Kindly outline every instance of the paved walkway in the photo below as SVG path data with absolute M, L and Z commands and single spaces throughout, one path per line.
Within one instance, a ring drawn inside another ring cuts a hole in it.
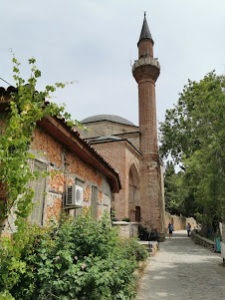
M 188 238 L 185 231 L 176 231 L 172 239 L 167 238 L 165 242 L 161 243 L 159 252 L 153 257 L 151 257 L 144 275 L 140 281 L 139 291 L 137 298 L 139 300 L 152 300 L 156 299 L 173 300 L 187 300 L 191 299 L 198 300 L 214 300 L 225 299 L 225 268 L 222 264 L 222 260 L 219 254 L 215 254 L 204 248 L 193 243 L 190 237 Z

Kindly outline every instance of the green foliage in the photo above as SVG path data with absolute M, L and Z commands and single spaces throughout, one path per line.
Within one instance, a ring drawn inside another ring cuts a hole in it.
M 139 239 L 144 241 L 148 241 L 150 237 L 150 232 L 147 227 L 142 226 L 144 225 L 139 224 L 138 229 L 138 235 Z
M 135 278 L 134 273 L 138 260 L 144 260 L 148 255 L 135 240 L 121 242 L 116 231 L 111 227 L 111 223 L 105 218 L 99 221 L 95 221 L 89 216 L 80 215 L 75 221 L 62 219 L 60 223 L 48 228 L 40 228 L 25 222 L 30 211 L 33 192 L 29 187 L 30 181 L 44 174 L 32 174 L 29 165 L 29 159 L 35 158 L 28 152 L 32 141 L 33 133 L 38 121 L 48 116 L 55 116 L 62 117 L 70 126 L 74 124 L 68 113 L 64 112 L 64 106 L 59 106 L 51 102 L 46 102 L 57 88 L 63 88 L 65 84 L 57 83 L 53 86 L 47 85 L 43 91 L 36 92 L 36 85 L 41 73 L 35 66 L 35 59 L 30 59 L 31 75 L 26 82 L 20 75 L 20 65 L 16 58 L 13 58 L 14 69 L 13 67 L 16 89 L 11 95 L 8 111 L 1 112 L 0 117 L 1 126 L 0 143 L 0 189 L 6 193 L 6 202 L 0 201 L 0 225 L 10 215 L 12 208 L 16 215 L 17 232 L 10 238 L 1 238 L 0 245 L 0 299 L 35 300 L 50 299 L 97 299 L 135 299 Z
M 127 239 L 121 240 L 121 248 L 126 250 L 124 252 L 124 257 L 128 257 L 133 258 L 137 261 L 144 261 L 148 258 L 149 254 L 146 250 L 146 248 L 142 246 L 144 245 L 139 244 L 135 238 L 131 238 L 133 239 Z
M 179 179 L 179 175 L 175 173 L 175 169 L 173 163 L 171 162 L 167 162 L 164 175 L 164 180 L 165 200 L 165 205 L 166 211 L 170 212 L 172 214 L 180 214 L 181 210 L 181 200 L 179 190 L 179 182 L 178 184 Z
M 12 240 L 6 239 L 2 241 L 0 251 L 0 290 L 18 300 L 48 299 L 135 299 L 135 279 L 134 272 L 137 266 L 137 262 L 146 259 L 148 255 L 146 250 L 135 240 L 120 240 L 119 236 L 108 220 L 104 218 L 98 221 L 93 220 L 89 215 L 83 215 L 78 217 L 75 221 L 69 220 L 64 220 L 59 224 L 47 229 L 43 229 L 23 223 L 17 233 L 13 236 Z
M 166 158 L 172 159 L 183 171 L 180 175 L 172 175 L 166 179 L 167 184 L 173 192 L 173 197 L 176 193 L 182 200 L 177 202 L 186 214 L 200 217 L 203 222 L 212 226 L 224 217 L 225 189 L 224 191 L 225 177 L 225 95 L 224 91 L 225 81 L 224 76 L 217 76 L 213 71 L 204 77 L 200 82 L 188 81 L 188 85 L 184 87 L 177 104 L 174 108 L 167 111 L 165 121 L 161 126 L 162 139 L 161 154 Z M 175 198 L 171 197 L 170 202 Z
M 7 291 L 2 291 L 4 292 L 0 292 L 0 299 L 3 300 L 15 300 L 15 298 L 11 296 L 11 294 Z
M 175 168 L 172 162 L 168 161 L 165 169 L 164 178 L 165 200 L 165 205 L 166 211 L 170 212 L 171 214 L 175 214 L 179 215 L 181 214 L 187 216 L 195 216 L 196 209 L 200 209 L 196 205 L 194 196 L 194 186 L 190 186 L 190 180 L 188 174 L 188 170 L 184 171 L 175 172 Z
M 1 127 L 0 138 L 0 176 L 1 190 L 5 192 L 5 199 L 0 199 L 0 226 L 10 213 L 11 209 L 14 208 L 15 213 L 22 218 L 26 217 L 30 211 L 31 207 L 31 200 L 33 196 L 33 192 L 29 187 L 30 180 L 34 179 L 37 174 L 32 174 L 29 165 L 29 159 L 35 158 L 29 152 L 29 147 L 31 143 L 34 130 L 38 121 L 47 116 L 62 116 L 69 125 L 75 124 L 71 120 L 70 115 L 66 113 L 63 106 L 59 106 L 52 102 L 45 102 L 50 99 L 53 92 L 58 88 L 64 87 L 64 84 L 47 85 L 43 91 L 37 92 L 36 87 L 37 81 L 41 74 L 35 64 L 36 62 L 34 58 L 29 59 L 31 74 L 27 80 L 23 79 L 20 74 L 20 64 L 17 59 L 13 56 L 13 76 L 16 86 L 15 91 L 11 93 L 10 105 L 9 110 L 0 114 Z

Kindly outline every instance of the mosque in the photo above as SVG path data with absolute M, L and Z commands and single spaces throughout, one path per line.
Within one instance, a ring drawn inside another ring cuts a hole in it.
M 82 138 L 88 142 L 119 174 L 121 182 L 122 188 L 119 193 L 113 195 L 113 200 L 112 207 L 117 220 L 128 220 L 132 222 L 138 222 L 150 230 L 156 229 L 160 234 L 164 235 L 165 231 L 163 186 L 162 169 L 162 165 L 159 157 L 158 148 L 156 110 L 155 84 L 160 72 L 160 65 L 158 61 L 154 56 L 153 51 L 154 42 L 147 22 L 145 13 L 139 40 L 137 44 L 138 50 L 138 58 L 134 63 L 132 69 L 132 73 L 137 83 L 138 89 L 139 125 L 137 126 L 123 117 L 112 115 L 97 115 L 86 118 L 81 121 L 87 129 L 80 132 Z

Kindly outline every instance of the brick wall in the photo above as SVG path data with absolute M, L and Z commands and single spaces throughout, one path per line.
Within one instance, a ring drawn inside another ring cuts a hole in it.
M 35 129 L 31 150 L 35 154 L 37 159 L 44 161 L 48 167 L 49 175 L 47 178 L 47 184 L 44 209 L 44 225 L 48 223 L 50 219 L 58 219 L 62 211 L 64 204 L 64 194 L 66 185 L 73 185 L 76 177 L 83 182 L 84 196 L 84 207 L 91 207 L 91 186 L 95 185 L 98 189 L 98 200 L 97 207 L 99 218 L 105 211 L 110 212 L 112 194 L 109 185 L 105 177 L 99 172 L 77 157 L 76 154 L 69 151 L 43 131 L 39 129 Z M 104 202 L 102 201 L 105 190 L 104 185 L 107 185 L 108 195 L 104 196 L 110 199 Z
M 136 166 L 137 171 L 139 177 L 139 156 L 134 152 L 130 149 L 126 141 L 120 141 L 120 142 L 102 143 L 93 145 L 96 150 L 107 160 L 120 175 L 120 177 L 122 188 L 118 194 L 114 194 L 113 206 L 115 210 L 115 216 L 119 221 L 130 216 L 129 208 L 129 171 L 132 166 Z
M 65 208 L 64 201 L 66 186 L 70 186 L 74 184 L 76 179 L 78 179 L 82 182 L 84 194 L 83 208 L 72 208 L 65 211 L 71 215 L 76 216 L 83 209 L 85 210 L 90 208 L 92 204 L 91 201 L 92 195 L 91 191 L 93 186 L 97 188 L 96 217 L 99 218 L 106 212 L 110 215 L 110 211 L 112 202 L 112 195 L 111 188 L 108 181 L 104 175 L 81 159 L 75 153 L 64 148 L 62 144 L 58 142 L 40 128 L 35 128 L 33 135 L 32 143 L 30 147 L 30 152 L 34 154 L 35 160 L 46 166 L 47 176 L 43 177 L 45 182 L 45 189 L 42 195 L 44 201 L 33 205 L 37 208 L 35 209 L 41 210 L 41 222 L 35 220 L 35 214 L 32 213 L 29 219 L 31 222 L 46 226 L 52 220 L 58 221 Z M 12 212 L 5 224 L 4 232 L 1 235 L 9 235 L 16 230 L 15 223 L 15 214 Z M 33 171 L 35 164 L 31 162 L 31 168 Z M 39 195 L 37 190 L 37 199 Z

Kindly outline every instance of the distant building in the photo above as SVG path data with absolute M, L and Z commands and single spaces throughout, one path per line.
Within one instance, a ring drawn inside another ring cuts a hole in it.
M 156 114 L 155 84 L 160 72 L 160 66 L 158 61 L 153 54 L 153 47 L 154 43 L 149 29 L 145 15 L 138 44 L 139 56 L 132 67 L 133 75 L 138 85 L 139 101 L 139 127 L 129 121 L 121 117 L 113 115 L 97 115 L 86 118 L 82 122 L 88 129 L 81 132 L 81 136 L 99 152 L 113 167 L 120 175 L 122 187 L 121 191 L 114 196 L 113 207 L 115 211 L 115 217 L 119 220 L 128 219 L 133 222 L 139 222 L 149 229 L 156 229 L 163 235 L 165 230 L 164 217 L 163 183 L 162 184 L 161 167 L 158 150 Z

